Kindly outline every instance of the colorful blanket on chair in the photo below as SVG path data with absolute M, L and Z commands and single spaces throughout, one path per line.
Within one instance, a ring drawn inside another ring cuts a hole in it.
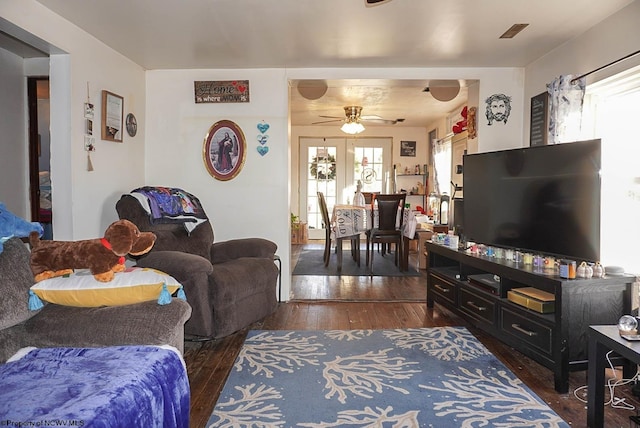
M 207 219 L 201 204 L 197 197 L 179 188 L 175 188 L 152 186 L 145 186 L 132 190 L 131 195 L 137 198 L 143 207 L 150 215 L 151 224 L 168 223 L 183 223 L 189 231 Z
M 190 389 L 184 361 L 175 348 L 151 346 L 119 346 L 103 348 L 51 348 L 33 349 L 21 357 L 14 357 L 0 368 L 0 420 L 11 426 L 84 426 L 107 427 L 189 427 Z

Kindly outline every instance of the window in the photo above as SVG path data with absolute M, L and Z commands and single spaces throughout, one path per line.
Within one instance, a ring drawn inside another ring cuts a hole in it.
M 640 67 L 636 67 L 586 87 L 583 124 L 588 124 L 588 129 L 583 128 L 584 138 L 600 138 L 602 142 L 602 188 L 601 211 L 601 256 L 603 264 L 621 266 L 629 273 L 640 274 L 640 252 L 637 247 L 640 240 L 640 153 L 640 145 L 635 126 L 637 118 L 640 113 Z
M 451 137 L 445 137 L 444 139 L 436 141 L 433 147 L 434 177 L 434 191 L 439 195 L 445 193 L 449 194 L 451 178 L 451 166 L 452 152 Z

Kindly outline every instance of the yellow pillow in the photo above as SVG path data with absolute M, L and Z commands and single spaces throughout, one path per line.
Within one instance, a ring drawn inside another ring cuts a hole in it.
M 30 287 L 29 309 L 37 309 L 38 303 L 38 298 L 48 302 L 67 306 L 86 307 L 115 306 L 126 305 L 157 299 L 159 304 L 165 304 L 170 302 L 170 295 L 177 291 L 179 297 L 184 298 L 181 285 L 176 279 L 165 273 L 154 269 L 134 267 L 122 272 L 116 273 L 113 280 L 105 283 L 97 281 L 87 269 L 78 270 L 71 275 L 53 278 L 41 281 Z

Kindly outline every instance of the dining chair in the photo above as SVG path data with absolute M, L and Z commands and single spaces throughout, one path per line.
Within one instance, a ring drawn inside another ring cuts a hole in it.
M 369 205 L 372 204 L 375 198 L 375 195 L 378 193 L 376 192 L 362 192 L 363 197 L 364 195 L 365 200 L 365 204 Z
M 371 229 L 367 240 L 367 260 L 371 275 L 373 275 L 373 264 L 374 254 L 372 250 L 373 244 L 377 243 L 382 244 L 383 248 L 388 244 L 395 244 L 395 264 L 401 268 L 400 262 L 402 254 L 404 207 L 406 198 L 406 193 L 400 193 L 398 194 L 377 194 L 374 201 L 377 207 L 378 215 L 378 224 Z
M 372 226 L 373 224 L 375 198 L 378 192 L 362 192 L 365 199 L 365 204 L 369 205 L 370 208 L 369 212 L 371 217 L 370 219 Z M 371 235 L 371 227 L 365 232 L 366 240 L 366 266 L 369 266 L 370 260 L 370 251 L 369 246 Z
M 330 219 L 326 202 L 323 192 L 317 192 L 318 200 L 326 232 L 324 253 L 323 256 L 325 267 L 329 265 L 331 250 L 331 244 L 333 240 L 335 240 L 337 257 L 337 270 L 339 274 L 342 269 L 342 246 L 343 240 L 347 240 L 351 241 L 351 253 L 358 266 L 360 266 L 360 234 L 338 237 L 335 236 L 334 225 Z

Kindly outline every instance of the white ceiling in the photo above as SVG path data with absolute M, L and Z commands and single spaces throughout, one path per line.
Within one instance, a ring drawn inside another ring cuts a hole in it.
M 37 0 L 42 4 L 118 51 L 146 69 L 291 68 L 347 67 L 352 68 L 457 67 L 523 67 L 580 34 L 634 0 L 453 0 L 391 0 L 370 8 L 363 0 Z M 292 89 L 292 124 L 308 124 L 320 120 L 319 115 L 343 116 L 345 105 L 362 105 L 364 115 L 378 115 L 388 119 L 406 118 L 405 122 L 393 126 L 423 126 L 443 111 L 449 111 L 466 100 L 466 81 L 458 98 L 449 103 L 434 102 L 430 95 L 422 92 L 429 81 L 352 80 L 348 81 L 328 81 L 328 92 L 319 100 L 309 101 Z M 499 39 L 500 35 L 515 23 L 528 23 L 528 27 L 513 39 Z

